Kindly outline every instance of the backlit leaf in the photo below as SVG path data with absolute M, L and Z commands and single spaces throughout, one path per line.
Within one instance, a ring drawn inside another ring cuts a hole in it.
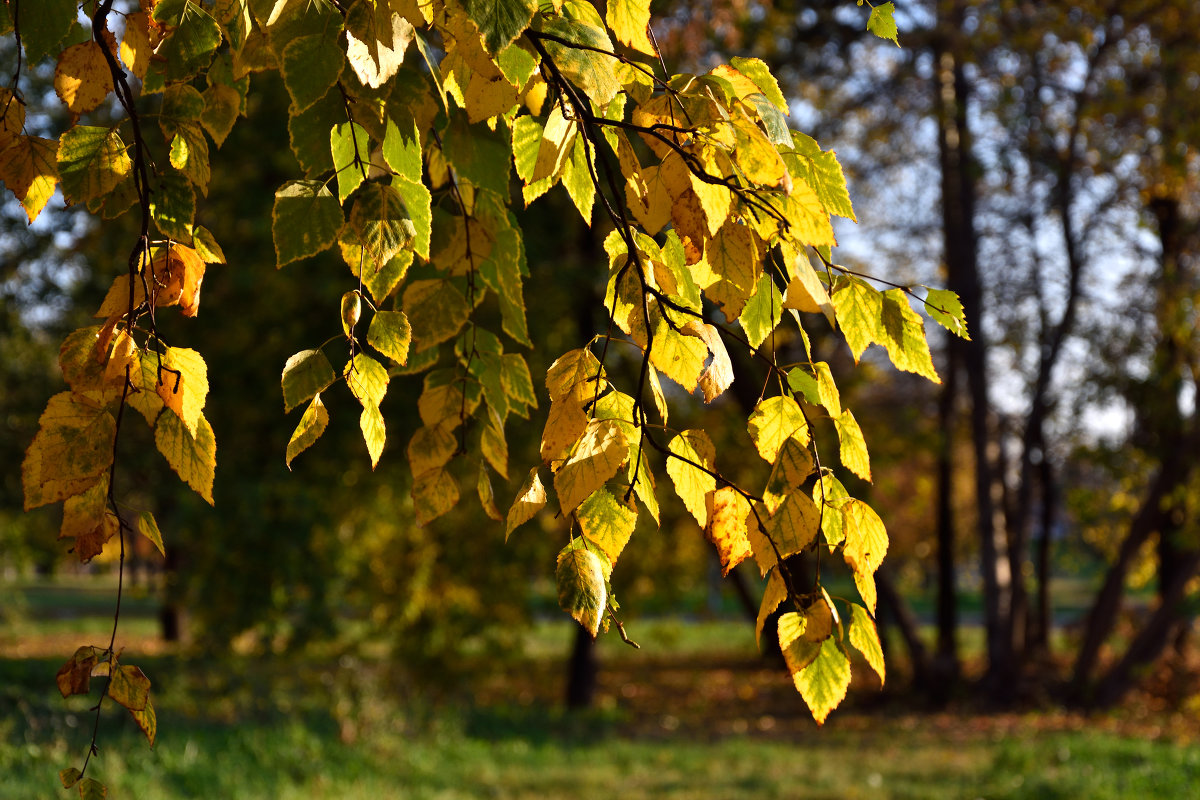
M 62 392 L 51 397 L 39 420 L 39 430 L 26 452 L 22 465 L 22 479 L 26 510 L 62 500 L 86 489 L 111 465 L 113 441 L 115 437 L 115 420 L 105 406 L 70 392 Z
M 716 481 L 712 473 L 716 452 L 708 435 L 703 430 L 689 430 L 681 433 L 671 440 L 667 449 L 676 457 L 667 457 L 666 468 L 678 495 L 687 509 L 702 527 L 707 527 L 707 495 L 716 489 Z
M 165 549 L 160 530 L 152 513 L 148 511 L 143 511 L 138 515 L 137 528 L 138 532 L 152 543 L 160 553 L 161 555 L 165 556 Z
M 328 425 L 329 415 L 318 393 L 303 414 L 301 419 L 290 439 L 286 448 L 285 463 L 290 470 L 290 465 L 296 456 L 312 445 L 323 433 Z
M 99 197 L 111 191 L 131 172 L 132 162 L 126 153 L 124 144 L 116 130 L 103 127 L 76 125 L 62 134 L 57 152 L 58 170 L 64 197 L 69 202 L 82 202 Z
M 336 31 L 298 36 L 288 42 L 282 53 L 281 70 L 285 86 L 291 98 L 293 114 L 301 112 L 310 107 L 319 100 L 336 84 L 346 59 L 337 44 Z
M 955 335 L 966 340 L 970 339 L 967 328 L 963 307 L 957 294 L 951 291 L 939 289 L 928 289 L 927 295 L 925 299 L 925 310 L 934 321 Z
M 378 406 L 386 394 L 389 378 L 387 371 L 377 360 L 359 351 L 345 366 L 344 375 L 347 385 L 356 399 L 364 406 Z
M 749 433 L 761 457 L 770 463 L 774 463 L 781 447 L 787 439 L 794 437 L 805 445 L 809 440 L 808 424 L 798 404 L 789 396 L 781 395 L 765 399 L 758 404 L 748 420 Z
M 620 42 L 645 55 L 655 56 L 657 52 L 647 35 L 647 28 L 650 23 L 650 0 L 609 0 L 606 5 L 606 22 Z
M 336 380 L 336 376 L 328 359 L 320 350 L 306 350 L 295 354 L 286 362 L 282 375 L 282 389 L 286 413 L 313 398 Z
M 598 632 L 602 616 L 607 606 L 607 593 L 602 562 L 593 552 L 584 548 L 568 548 L 559 554 L 556 572 L 557 593 L 560 607 L 574 618 L 594 638 Z
M 850 409 L 846 408 L 834 420 L 839 439 L 842 465 L 864 480 L 871 481 L 871 473 L 869 457 L 864 438 L 860 428 Z
M 370 144 L 369 137 L 365 129 L 357 123 L 341 122 L 330 130 L 329 143 L 333 166 L 337 176 L 338 192 L 338 201 L 343 202 L 365 181 L 370 165 Z
M 722 575 L 726 577 L 736 565 L 751 555 L 750 541 L 747 536 L 747 518 L 750 514 L 750 505 L 744 496 L 733 487 L 726 486 L 706 494 L 706 506 L 707 518 L 706 535 L 716 548 L 722 564 Z
M 73 114 L 84 114 L 97 108 L 114 89 L 112 75 L 100 44 L 93 40 L 67 47 L 59 56 L 54 78 L 55 91 Z
M 528 27 L 537 5 L 529 0 L 466 0 L 464 5 L 471 20 L 478 27 L 488 51 L 493 55 L 497 55 L 523 31 Z
M 445 341 L 456 335 L 466 321 L 470 311 L 466 299 L 454 284 L 446 280 L 420 280 L 411 282 L 405 290 L 402 303 L 404 312 L 408 317 L 416 350 L 420 351 Z
M 819 725 L 823 723 L 831 711 L 839 705 L 844 698 L 850 682 L 850 661 L 833 638 L 827 638 L 819 646 L 819 651 L 811 662 L 798 671 L 792 669 L 793 681 Z M 814 643 L 807 647 L 818 647 Z M 793 664 L 789 658 L 789 669 Z M 802 644 L 798 641 L 793 647 Z
M 368 329 L 367 342 L 386 356 L 396 362 L 402 364 L 406 363 L 411 342 L 411 328 L 404 312 L 381 311 L 376 312 Z
M 628 457 L 629 446 L 618 424 L 609 420 L 592 420 L 585 431 L 571 456 L 554 476 L 554 484 L 562 513 L 569 514 L 585 499 L 613 476 Z
M 851 615 L 848 634 L 849 643 L 861 653 L 879 677 L 881 684 L 885 682 L 885 666 L 883 650 L 875 623 L 865 609 L 857 604 L 850 603 Z
M 867 30 L 881 38 L 892 41 L 899 47 L 897 26 L 893 17 L 894 5 L 891 1 L 873 7 L 867 22 Z
M 506 540 L 516 528 L 533 518 L 548 500 L 545 489 L 540 479 L 538 468 L 534 467 L 529 473 L 506 517 Z
M 496 505 L 492 486 L 485 462 L 481 460 L 479 464 L 477 483 L 477 493 L 479 497 L 481 506 L 488 517 L 496 521 L 505 519 Z
M 706 403 L 710 403 L 727 390 L 734 380 L 732 363 L 719 332 L 715 326 L 692 320 L 682 327 L 682 333 L 689 336 L 694 336 L 702 340 L 711 354 L 711 359 L 698 381 Z
M 444 469 L 432 469 L 414 478 L 412 494 L 414 513 L 417 524 L 422 526 L 453 509 L 458 504 L 459 496 L 457 481 Z
M 149 680 L 139 667 L 117 663 L 115 668 L 111 670 L 107 690 L 108 696 L 118 703 L 131 711 L 138 711 L 144 708 L 149 699 L 151 685 Z
M 381 87 L 395 75 L 403 62 L 405 52 L 415 33 L 414 24 L 396 12 L 385 2 L 372 3 L 360 2 L 351 7 L 346 19 L 347 50 L 346 60 L 362 84 L 376 89 Z
M 21 41 L 25 49 L 27 59 L 30 64 L 35 64 L 56 47 L 67 35 L 76 19 L 77 7 L 75 0 L 37 0 L 31 3 L 27 0 L 20 8 Z
M 843 554 L 847 564 L 857 573 L 872 574 L 878 569 L 888 549 L 889 541 L 884 525 L 877 513 L 867 504 L 857 499 L 850 499 L 841 507 L 845 520 L 845 546 Z
M 58 141 L 30 136 L 18 136 L 15 141 L 0 152 L 0 178 L 23 206 L 30 223 L 36 219 L 53 194 L 59 179 L 59 171 L 57 159 Z M 12 107 L 21 107 L 14 102 Z M 4 95 L 0 92 L 0 103 Z
M 777 569 L 770 571 L 757 617 L 755 633 L 757 643 L 761 644 L 761 637 L 766 621 L 775 610 L 786 600 L 788 595 L 786 586 L 778 570 Z
M 354 194 L 354 203 L 349 216 L 349 225 L 357 235 L 365 250 L 369 263 L 379 270 L 415 238 L 416 230 L 400 193 L 391 186 L 378 183 L 368 183 Z
M 622 502 L 609 491 L 601 488 L 588 497 L 578 508 L 575 513 L 581 530 L 588 540 L 601 549 L 611 564 L 615 564 L 632 534 L 636 524 L 637 514 L 636 510 Z
M 155 426 L 155 442 L 158 449 L 181 479 L 211 505 L 213 504 L 212 489 L 216 463 L 216 444 L 212 429 L 205 417 L 199 416 L 194 437 L 177 415 L 164 413 L 160 415 Z
M 371 461 L 372 469 L 376 468 L 384 446 L 386 433 L 384 419 L 377 405 L 365 404 L 360 415 L 360 428 L 366 444 Z
M 277 259 L 277 266 L 281 267 L 287 264 L 322 252 L 334 244 L 343 225 L 343 213 L 337 198 L 332 195 L 321 181 L 290 181 L 276 192 L 272 218 L 272 231 Z

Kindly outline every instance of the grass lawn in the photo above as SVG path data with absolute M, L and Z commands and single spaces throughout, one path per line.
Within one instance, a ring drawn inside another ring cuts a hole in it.
M 936 714 L 918 712 L 901 700 L 881 698 L 867 682 L 852 689 L 849 701 L 818 730 L 784 673 L 756 656 L 752 630 L 742 622 L 640 621 L 629 630 L 644 646 L 635 652 L 612 637 L 603 640 L 596 710 L 568 715 L 557 708 L 572 630 L 565 622 L 537 623 L 530 632 L 524 659 L 498 665 L 469 687 L 435 704 L 415 689 L 396 690 L 379 666 L 324 657 L 253 659 L 238 657 L 213 665 L 152 648 L 150 614 L 130 617 L 131 656 L 154 680 L 160 738 L 151 750 L 121 708 L 104 709 L 99 747 L 88 773 L 109 785 L 111 798 L 237 798 L 715 798 L 946 799 L 1059 798 L 1170 800 L 1195 796 L 1200 782 L 1200 748 L 1188 736 L 1200 727 L 1168 724 L 1170 713 L 1134 708 L 1096 719 L 1056 712 L 981 715 L 962 709 Z M 60 768 L 80 765 L 94 719 L 88 698 L 60 699 L 52 676 L 72 647 L 106 627 L 97 612 L 61 616 L 49 613 L 61 601 L 46 594 L 31 599 L 36 612 L 0 631 L 0 799 L 71 797 L 55 780 Z

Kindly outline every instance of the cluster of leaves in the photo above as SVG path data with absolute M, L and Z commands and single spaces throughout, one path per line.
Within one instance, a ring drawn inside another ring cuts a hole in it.
M 737 58 L 702 75 L 669 75 L 657 54 L 646 0 L 610 0 L 604 16 L 584 0 L 434 0 L 149 0 L 114 12 L 114 0 L 89 1 L 90 27 L 79 21 L 74 0 L 10 3 L 6 20 L 31 64 L 57 53 L 55 88 L 76 119 L 56 140 L 26 136 L 18 78 L 5 95 L 0 176 L 35 219 L 57 187 L 104 219 L 140 211 L 140 229 L 127 264 L 96 315 L 105 322 L 70 334 L 60 356 L 69 390 L 51 398 L 22 468 L 27 508 L 64 501 L 63 531 L 85 561 L 135 529 L 162 545 L 153 516 L 121 508 L 112 482 L 122 421 L 131 407 L 151 425 L 158 448 L 181 478 L 210 503 L 216 441 L 204 415 L 208 370 L 199 352 L 163 343 L 154 320 L 164 306 L 195 316 L 206 265 L 225 261 L 219 245 L 194 216 L 211 178 L 209 141 L 219 148 L 243 111 L 253 73 L 278 70 L 291 100 L 287 130 L 302 173 L 276 191 L 272 225 L 278 268 L 334 250 L 349 270 L 332 338 L 287 360 L 281 379 L 285 411 L 305 407 L 286 451 L 287 463 L 318 441 L 330 419 L 321 395 L 342 381 L 361 405 L 360 428 L 373 466 L 387 443 L 381 404 L 394 377 L 423 374 L 419 427 L 407 445 L 416 522 L 429 523 L 458 504 L 464 461 L 483 510 L 511 533 L 555 498 L 568 541 L 557 560 L 560 605 L 594 635 L 617 617 L 608 579 L 642 513 L 660 519 L 656 486 L 664 477 L 716 548 L 726 572 L 752 557 L 767 580 L 758 627 L 786 601 L 778 632 L 794 681 L 819 723 L 845 697 L 853 647 L 883 679 L 883 659 L 874 623 L 876 571 L 889 546 L 883 523 L 865 501 L 851 497 L 822 457 L 812 431 L 826 418 L 836 432 L 841 466 L 869 481 L 870 461 L 858 423 L 841 399 L 828 363 L 814 360 L 805 325 L 839 327 L 856 359 L 876 342 L 899 368 L 938 380 L 909 289 L 884 291 L 832 261 L 832 216 L 855 217 L 837 156 L 787 124 L 788 102 L 762 61 Z M 541 465 L 531 469 L 506 516 L 496 504 L 491 477 L 510 475 L 505 423 L 538 407 L 538 393 L 520 347 L 532 347 L 526 324 L 526 264 L 521 231 L 509 206 L 515 190 L 527 205 L 561 183 L 585 223 L 607 231 L 606 331 L 556 360 L 544 379 L 550 405 L 541 441 Z M 760 486 L 740 486 L 722 475 L 714 442 L 704 430 L 669 427 L 669 397 L 697 394 L 713 403 L 735 380 L 729 347 L 739 348 L 766 372 L 760 399 L 746 422 L 750 441 L 767 466 Z M 108 695 L 129 709 L 152 740 L 153 714 L 144 677 L 116 661 L 115 632 L 108 648 L 82 648 L 59 675 L 65 694 L 87 690 L 87 676 L 106 675 Z M 845 561 L 858 588 L 859 600 L 833 598 L 817 580 L 806 585 L 789 563 L 806 551 Z M 931 290 L 921 301 L 934 320 L 965 336 L 961 308 L 952 294 Z M 775 336 L 785 328 L 804 345 L 800 360 L 782 364 Z M 142 119 L 157 118 L 168 157 L 153 159 Z M 79 117 L 113 110 L 113 95 L 125 118 L 115 125 L 81 125 Z M 890 3 L 873 9 L 872 29 L 894 38 Z M 636 364 L 632 385 L 618 385 L 612 364 Z M 344 346 L 338 370 L 327 350 Z

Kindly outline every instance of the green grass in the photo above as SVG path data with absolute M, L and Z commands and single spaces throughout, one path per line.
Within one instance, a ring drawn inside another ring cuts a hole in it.
M 549 714 L 528 716 L 502 735 L 479 737 L 452 723 L 414 737 L 387 731 L 344 745 L 331 722 L 292 720 L 221 726 L 175 720 L 152 751 L 131 732 L 108 734 L 90 772 L 110 785 L 110 796 L 125 798 L 406 798 L 726 798 L 757 797 L 911 799 L 967 798 L 1090 798 L 1186 798 L 1200 779 L 1200 750 L 1167 743 L 1132 740 L 1098 733 L 1055 733 L 990 742 L 985 736 L 949 741 L 883 723 L 879 731 L 815 733 L 803 742 L 770 742 L 737 737 L 715 742 L 630 740 L 615 737 L 604 720 L 569 720 Z M 55 772 L 75 760 L 86 737 L 80 729 L 53 738 L 39 743 L 24 741 L 9 723 L 0 752 L 5 798 L 67 796 L 54 790 Z

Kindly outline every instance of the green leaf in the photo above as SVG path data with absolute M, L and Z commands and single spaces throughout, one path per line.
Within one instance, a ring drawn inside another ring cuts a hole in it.
M 872 8 L 867 24 L 867 30 L 881 38 L 892 41 L 899 47 L 897 26 L 893 17 L 894 5 L 891 1 Z
M 398 176 L 412 182 L 421 182 L 423 170 L 421 142 L 415 119 L 406 122 L 403 129 L 389 116 L 386 123 L 386 130 L 382 148 L 383 157 L 386 162 Z
M 179 81 L 196 74 L 209 64 L 222 39 L 220 26 L 198 3 L 186 0 L 179 15 L 160 15 L 156 8 L 155 19 L 164 22 L 174 28 L 158 46 L 156 63 L 165 64 L 165 76 L 168 81 Z
M 190 180 L 180 171 L 173 169 L 167 169 L 162 171 L 151 195 L 151 215 L 159 231 L 166 237 L 185 242 L 190 242 L 192 238 L 192 230 L 195 212 L 195 193 Z
M 215 451 L 216 445 L 212 429 L 208 422 L 202 415 L 199 419 L 195 437 L 190 433 L 182 421 L 176 414 L 162 413 L 155 426 L 155 444 L 172 468 L 186 484 L 199 494 L 204 500 L 213 506 L 212 489 L 216 463 Z
M 751 347 L 757 349 L 782 320 L 783 296 L 769 275 L 764 273 L 759 278 L 755 290 L 744 306 L 738 320 L 746 334 L 747 341 Z
M 592 179 L 587 154 L 587 148 L 584 137 L 580 136 L 575 138 L 570 158 L 566 163 L 562 176 L 562 182 L 575 206 L 586 224 L 590 226 L 595 195 L 595 188 Z
M 322 252 L 335 243 L 344 223 L 342 207 L 321 181 L 301 180 L 288 182 L 276 192 L 272 218 L 272 230 L 278 267 Z
M 378 183 L 370 183 L 363 186 L 354 196 L 354 203 L 349 216 L 349 225 L 363 246 L 369 264 L 378 270 L 385 265 L 414 239 L 415 227 L 400 193 L 394 187 Z
M 144 511 L 138 515 L 137 528 L 139 533 L 153 543 L 161 555 L 165 556 L 165 549 L 161 533 L 152 512 Z
M 420 280 L 411 282 L 404 292 L 402 304 L 411 326 L 413 340 L 418 351 L 431 347 L 452 338 L 467 320 L 470 312 L 466 299 L 458 289 L 449 280 Z
M 499 132 L 489 131 L 486 127 L 469 125 L 463 115 L 455 115 L 443 136 L 444 156 L 458 171 L 460 180 L 503 197 L 508 196 L 512 154 L 508 137 Z
M 180 126 L 171 144 L 169 159 L 171 165 L 183 173 L 202 194 L 207 194 L 211 173 L 209 158 L 208 144 L 200 124 L 194 123 Z
M 402 364 L 407 362 L 412 332 L 406 315 L 402 312 L 381 311 L 375 314 L 368 329 L 367 343 L 397 363 Z
M 465 5 L 467 13 L 471 20 L 478 28 L 489 53 L 495 56 L 515 40 L 518 35 L 528 28 L 537 4 L 528 0 L 466 0 Z
M 334 168 L 331 151 L 331 132 L 336 125 L 346 122 L 345 109 L 340 92 L 332 88 L 319 100 L 301 113 L 289 115 L 288 126 L 290 147 L 300 165 L 308 175 L 315 175 Z
M 338 190 L 338 200 L 343 202 L 364 180 L 369 169 L 370 157 L 370 139 L 364 128 L 356 123 L 344 122 L 334 126 L 330 132 L 330 148 L 334 170 L 337 174 Z
M 955 335 L 966 340 L 970 340 L 963 307 L 957 294 L 949 290 L 935 289 L 930 288 L 925 299 L 925 310 L 934 321 Z
M 384 419 L 377 405 L 365 404 L 360 417 L 360 426 L 368 451 L 371 461 L 372 469 L 376 468 L 384 446 L 386 434 Z
M 823 723 L 831 711 L 839 705 L 846 695 L 851 675 L 849 660 L 833 637 L 823 640 L 815 658 L 801 670 L 793 672 L 793 681 L 819 725 Z
M 879 677 L 882 685 L 885 680 L 885 670 L 884 655 L 875 623 L 864 608 L 855 603 L 850 603 L 851 615 L 848 636 L 849 643 L 861 653 Z
M 813 190 L 828 213 L 856 220 L 843 171 L 834 151 L 823 151 L 815 140 L 804 134 L 792 130 L 791 135 L 792 148 L 783 149 L 783 156 L 794 179 L 801 180 Z
M 132 171 L 132 162 L 126 153 L 124 144 L 116 130 L 102 127 L 75 125 L 61 135 L 57 156 L 59 176 L 64 198 L 72 203 L 78 203 L 102 196 L 117 186 Z
M 389 379 L 386 369 L 377 361 L 364 353 L 359 352 L 345 365 L 344 376 L 352 394 L 365 406 L 378 406 L 385 396 Z
M 544 39 L 543 44 L 564 75 L 577 86 L 599 107 L 607 107 L 622 87 L 614 70 L 615 59 L 602 54 Z M 606 32 L 601 28 L 582 22 L 555 17 L 543 18 L 543 31 L 572 43 L 609 52 L 613 51 L 613 45 Z
M 611 492 L 601 488 L 588 497 L 578 508 L 575 513 L 581 530 L 588 540 L 601 549 L 611 564 L 615 564 L 633 532 L 636 524 L 637 514 L 636 510 L 618 500 Z
M 605 586 L 604 567 L 599 557 L 588 549 L 569 546 L 559 554 L 556 572 L 556 584 L 560 607 L 578 621 L 593 638 L 597 635 L 602 617 L 607 605 L 607 591 Z
M 285 458 L 285 465 L 291 470 L 290 463 L 302 452 L 315 443 L 324 432 L 329 422 L 329 415 L 318 393 L 313 398 L 288 442 Z
M 48 54 L 66 38 L 76 20 L 77 8 L 75 0 L 36 0 L 32 2 L 27 1 L 20 6 L 19 20 L 20 24 L 21 42 L 24 47 L 27 61 L 31 66 L 35 64 Z
M 224 142 L 233 128 L 240 113 L 242 98 L 237 89 L 222 83 L 213 83 L 203 92 L 204 108 L 200 122 L 219 148 Z
M 407 216 L 412 225 L 413 232 L 412 247 L 416 254 L 427 260 L 430 258 L 430 244 L 432 229 L 432 198 L 430 192 L 418 179 L 414 181 L 398 177 L 392 180 L 391 186 L 400 196 Z
M 283 50 L 281 70 L 285 85 L 293 105 L 290 111 L 292 115 L 309 108 L 335 86 L 344 65 L 345 57 L 337 42 L 337 30 L 326 33 L 299 36 L 290 41 Z
M 290 357 L 286 363 L 282 375 L 282 389 L 286 413 L 315 397 L 335 381 L 336 376 L 328 359 L 320 350 L 304 350 Z
M 755 58 L 734 57 L 730 59 L 730 64 L 754 83 L 762 92 L 774 107 L 784 114 L 789 114 L 789 108 L 776 80 L 763 60 Z
M 209 230 L 201 226 L 196 226 L 193 231 L 193 242 L 192 246 L 205 264 L 225 264 L 226 260 L 222 250 Z

